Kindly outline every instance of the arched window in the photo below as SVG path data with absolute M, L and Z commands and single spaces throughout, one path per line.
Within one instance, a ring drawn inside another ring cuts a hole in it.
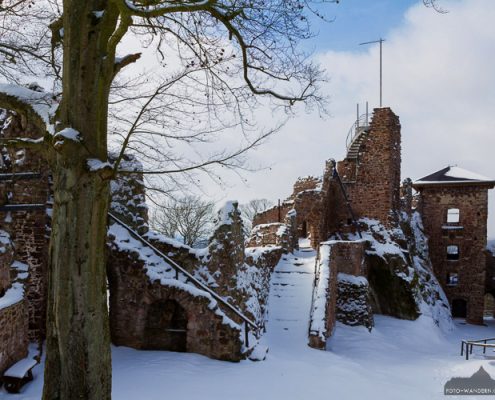
M 459 223 L 460 219 L 460 210 L 457 208 L 450 208 L 452 209 L 448 209 L 447 216 L 447 223 Z

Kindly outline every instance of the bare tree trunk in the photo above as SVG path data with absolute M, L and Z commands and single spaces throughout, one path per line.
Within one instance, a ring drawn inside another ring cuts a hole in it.
M 79 133 L 79 139 L 73 140 L 65 135 L 55 136 L 55 156 L 52 161 L 54 180 L 54 202 L 52 233 L 50 244 L 49 289 L 47 324 L 47 357 L 43 400 L 73 400 L 77 399 L 106 400 L 111 398 L 111 360 L 109 326 L 107 306 L 105 258 L 106 228 L 109 195 L 109 171 L 90 171 L 87 164 L 89 158 L 107 161 L 107 128 L 108 94 L 114 71 L 115 54 L 108 44 L 117 24 L 118 14 L 105 0 L 64 0 L 63 33 L 64 63 L 63 76 L 63 96 L 57 119 L 57 131 L 70 127 Z M 98 17 L 100 10 L 106 10 L 103 17 Z
M 55 183 L 56 189 L 52 235 L 50 245 L 50 279 L 47 336 L 47 357 L 44 390 L 44 399 L 54 400 L 77 399 L 110 399 L 111 385 L 111 365 L 109 327 L 106 297 L 105 249 L 106 229 L 106 216 L 108 200 L 108 185 L 98 176 L 94 176 L 75 169 L 66 169 L 55 173 Z

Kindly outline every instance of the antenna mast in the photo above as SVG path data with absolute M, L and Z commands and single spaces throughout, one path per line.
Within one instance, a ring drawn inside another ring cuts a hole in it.
M 382 81 L 383 83 L 382 74 L 383 68 L 382 53 L 383 41 L 384 43 L 385 39 L 381 38 L 378 40 L 360 43 L 359 45 L 366 45 L 370 44 L 379 43 L 380 51 L 380 100 L 379 105 L 381 109 L 382 107 Z

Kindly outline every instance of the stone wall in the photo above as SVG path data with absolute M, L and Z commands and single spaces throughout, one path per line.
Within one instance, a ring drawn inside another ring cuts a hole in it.
M 264 224 L 256 225 L 252 230 L 248 242 L 247 247 L 260 247 L 273 245 L 280 246 L 281 244 L 282 237 L 285 233 L 287 229 L 286 225 L 282 223 L 272 223 L 268 224 Z
M 401 128 L 399 119 L 390 108 L 376 108 L 374 112 L 369 131 L 363 133 L 364 137 L 359 149 L 358 159 L 347 158 L 343 161 L 338 163 L 337 169 L 345 184 L 348 195 L 357 218 L 366 217 L 379 220 L 387 226 L 391 226 L 397 223 L 397 218 L 390 213 L 400 209 L 401 134 Z
M 331 260 L 338 273 L 342 273 L 353 276 L 367 276 L 367 267 L 365 259 L 365 250 L 367 245 L 366 241 L 361 240 L 357 241 L 332 241 Z
M 143 176 L 143 166 L 134 156 L 125 154 L 119 166 L 119 171 L 126 171 L 126 173 L 119 174 L 116 179 L 111 181 L 111 193 L 110 212 L 139 233 L 144 234 L 149 230 L 148 223 L 148 209 L 146 204 L 144 179 Z M 118 157 L 114 154 L 109 154 L 109 161 L 114 162 Z M 136 171 L 131 173 L 128 171 Z
M 171 350 L 193 352 L 205 355 L 212 358 L 231 361 L 239 361 L 242 356 L 241 351 L 242 345 L 239 328 L 223 314 L 207 295 L 189 285 L 169 279 L 166 284 L 157 280 L 152 283 L 146 273 L 143 261 L 134 253 L 120 251 L 114 247 L 110 251 L 108 262 L 108 271 L 110 290 L 110 323 L 112 342 L 117 345 L 122 345 L 140 349 Z M 157 308 L 153 305 L 166 302 L 184 310 L 184 325 L 177 325 L 181 319 L 169 314 L 167 307 L 161 307 L 163 315 L 153 315 Z M 157 336 L 155 327 L 157 319 L 161 327 L 161 334 Z
M 25 265 L 18 263 L 13 264 L 14 254 L 13 244 L 10 239 L 10 235 L 4 231 L 0 231 L 0 270 L 1 274 L 0 301 L 0 375 L 13 364 L 23 358 L 27 355 L 28 342 L 28 304 L 24 297 L 25 282 L 28 277 L 26 273 L 27 269 Z
M 366 257 L 367 242 L 363 240 L 355 241 L 331 240 L 320 244 L 315 281 L 309 331 L 309 345 L 314 348 L 325 349 L 327 340 L 332 334 L 337 320 L 350 325 L 363 325 L 371 330 L 373 323 L 373 313 L 370 298 L 370 289 L 366 276 L 367 272 Z
M 486 260 L 486 274 L 485 289 L 485 293 L 490 293 L 494 298 L 495 296 L 495 249 L 490 249 L 485 252 Z
M 23 300 L 4 308 L 0 308 L 0 376 L 11 366 L 18 361 L 26 357 L 28 353 L 28 325 L 27 304 L 25 300 Z M 2 298 L 0 296 L 0 306 L 2 302 Z
M 10 237 L 10 236 L 7 232 L 0 230 L 0 299 L 5 293 L 5 292 L 11 285 L 10 266 L 13 260 L 13 251 L 14 251 Z
M 217 288 L 217 293 L 223 296 L 230 296 L 235 295 L 236 281 L 237 271 L 243 266 L 245 254 L 243 228 L 242 218 L 239 210 L 237 202 L 228 202 L 225 206 L 219 210 L 216 223 L 216 228 L 212 236 L 208 247 L 209 255 L 209 259 L 207 263 L 207 267 L 211 274 L 215 276 Z
M 26 286 L 26 294 L 29 313 L 29 340 L 34 341 L 42 340 L 45 336 L 45 325 L 47 282 L 48 245 L 51 205 L 51 185 L 50 176 L 46 161 L 37 153 L 29 149 L 3 149 L 0 173 L 14 174 L 13 179 L 0 181 L 0 196 L 3 200 L 2 204 L 30 204 L 40 205 L 37 209 L 6 212 L 0 212 L 0 227 L 9 233 L 15 245 L 15 259 L 29 265 L 29 279 Z M 2 136 L 7 138 L 19 136 L 33 138 L 40 137 L 36 129 L 27 122 L 22 120 L 13 114 L 9 114 L 2 130 Z M 22 179 L 14 175 L 23 172 L 33 172 L 39 175 L 26 179 Z
M 308 343 L 310 347 L 323 350 L 326 348 L 326 341 L 332 335 L 335 328 L 336 320 L 337 280 L 337 271 L 332 261 L 332 251 L 333 241 L 321 243 L 318 252 L 315 278 L 310 316 L 309 333 L 309 339 Z
M 267 224 L 274 223 L 283 223 L 284 220 L 287 214 L 293 207 L 293 200 L 288 200 L 283 202 L 280 206 L 275 206 L 256 215 L 253 220 L 253 227 L 257 225 Z
M 483 320 L 483 298 L 485 291 L 485 282 L 486 260 L 485 250 L 487 243 L 488 186 L 456 185 L 433 186 L 419 187 L 421 198 L 421 210 L 425 231 L 429 239 L 430 255 L 435 274 L 452 305 L 454 301 L 467 301 L 467 320 L 471 323 L 481 324 Z M 460 220 L 457 224 L 447 223 L 447 213 L 449 208 L 456 208 L 460 210 Z M 447 260 L 447 246 L 458 246 L 459 252 L 459 260 Z M 449 283 L 450 274 L 458 274 L 458 284 Z
M 296 218 L 299 237 L 309 237 L 313 248 L 317 248 L 320 241 L 325 239 L 322 234 L 324 209 L 323 201 L 324 197 L 320 189 L 315 189 L 311 190 L 305 190 L 295 195 L 294 200 L 294 209 L 297 214 Z
M 296 195 L 302 192 L 310 190 L 320 190 L 322 182 L 321 178 L 310 176 L 305 177 L 299 177 L 296 181 L 293 186 L 293 192 L 290 198 L 293 199 L 297 196 Z
M 336 317 L 338 321 L 350 326 L 365 326 L 370 332 L 374 324 L 373 313 L 370 301 L 370 287 L 366 278 L 361 276 L 356 276 L 343 273 L 338 273 L 338 289 L 336 309 Z

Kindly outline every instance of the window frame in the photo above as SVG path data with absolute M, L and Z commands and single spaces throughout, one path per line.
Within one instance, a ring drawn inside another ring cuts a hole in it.
M 460 210 L 461 209 L 452 207 L 447 209 L 447 216 L 446 220 L 447 224 L 456 224 L 460 223 Z
M 459 245 L 447 245 L 446 252 L 446 256 L 447 260 L 452 261 L 456 261 L 460 259 L 460 249 Z M 454 247 L 457 251 L 455 252 L 449 251 L 453 249 Z

